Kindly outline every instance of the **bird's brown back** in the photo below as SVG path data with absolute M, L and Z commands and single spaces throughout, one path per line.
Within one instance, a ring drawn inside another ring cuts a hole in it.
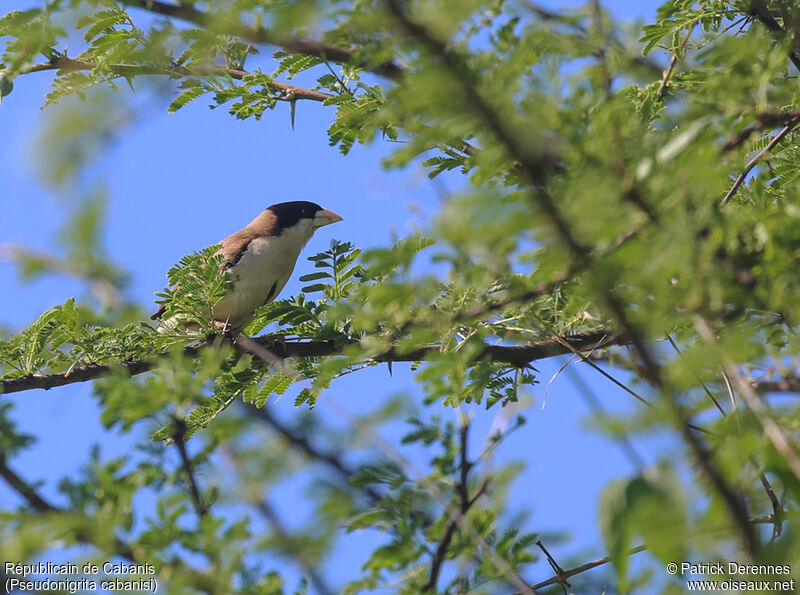
M 278 234 L 278 218 L 270 210 L 265 210 L 260 214 L 244 228 L 227 237 L 220 242 L 221 246 L 216 253 L 222 255 L 222 261 L 219 266 L 220 270 L 228 269 L 234 266 L 242 257 L 252 240 L 259 237 L 270 237 Z M 161 319 L 166 309 L 163 303 L 158 310 L 150 317 L 152 320 Z

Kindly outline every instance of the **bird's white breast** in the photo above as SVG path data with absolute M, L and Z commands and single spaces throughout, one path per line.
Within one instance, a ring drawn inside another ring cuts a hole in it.
M 214 309 L 214 319 L 221 321 L 228 321 L 234 328 L 246 325 L 252 317 L 252 313 L 260 306 L 275 299 L 289 279 L 301 250 L 310 238 L 312 229 L 306 230 L 301 226 L 284 231 L 279 237 L 260 237 L 252 239 L 239 261 L 230 269 L 233 285 L 231 292 L 220 300 Z

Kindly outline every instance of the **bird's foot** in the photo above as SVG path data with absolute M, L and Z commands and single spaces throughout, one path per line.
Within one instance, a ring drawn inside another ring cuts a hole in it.
M 231 340 L 231 341 L 235 341 L 239 335 L 227 321 L 225 322 L 214 320 L 214 327 L 219 329 L 221 335 L 223 335 Z
M 229 332 L 233 330 L 230 324 L 226 320 L 226 322 L 215 320 L 213 323 L 215 328 L 218 328 L 224 334 Z

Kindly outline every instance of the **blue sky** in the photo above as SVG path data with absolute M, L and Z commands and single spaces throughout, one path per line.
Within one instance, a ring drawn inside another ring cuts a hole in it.
M 368 147 L 356 146 L 347 158 L 329 146 L 325 130 L 333 117 L 328 107 L 300 103 L 294 131 L 285 105 L 259 121 L 236 121 L 222 109 L 211 111 L 202 99 L 169 116 L 165 111 L 170 96 L 147 94 L 136 102 L 140 117 L 95 159 L 82 186 L 103 185 L 109 197 L 106 243 L 113 259 L 132 274 L 129 296 L 144 305 L 153 301 L 153 293 L 164 286 L 166 270 L 184 254 L 216 242 L 246 224 L 268 204 L 297 199 L 312 200 L 343 215 L 345 221 L 319 231 L 306 248 L 305 256 L 324 250 L 333 237 L 364 248 L 387 245 L 393 237 L 424 226 L 441 202 L 442 186 L 430 182 L 420 168 L 386 172 L 380 163 L 392 148 L 379 141 Z M 598 536 L 596 502 L 598 492 L 609 480 L 634 470 L 618 446 L 585 427 L 590 412 L 566 375 L 556 378 L 545 408 L 541 408 L 544 386 L 564 360 L 552 360 L 539 364 L 542 382 L 532 395 L 535 406 L 528 411 L 528 424 L 502 447 L 501 459 L 524 459 L 528 466 L 512 495 L 512 502 L 532 511 L 529 527 L 538 531 L 567 530 L 573 541 L 549 548 L 560 561 L 575 553 L 585 558 L 603 554 Z M 15 243 L 50 251 L 59 250 L 54 234 L 69 211 L 69 196 L 49 190 L 41 181 L 48 164 L 34 137 L 53 122 L 48 111 L 40 110 L 51 76 L 44 73 L 23 77 L 0 107 L 0 178 L 4 183 L 0 202 L 0 244 Z M 89 385 L 75 385 L 48 392 L 36 391 L 1 397 L 15 402 L 14 416 L 22 429 L 38 436 L 39 444 L 13 462 L 30 479 L 45 479 L 44 492 L 55 498 L 54 482 L 83 464 L 93 443 L 101 442 L 105 457 L 123 454 L 130 442 L 102 432 Z M 27 324 L 45 309 L 85 293 L 82 285 L 61 277 L 26 284 L 19 283 L 14 266 L 0 261 L 0 325 L 13 329 Z M 408 371 L 397 365 L 391 380 L 383 368 L 349 376 L 335 383 L 327 395 L 354 412 L 370 410 L 380 398 L 405 391 L 417 395 Z M 598 375 L 582 372 L 583 379 L 610 410 L 630 409 L 631 399 Z M 659 2 L 615 0 L 604 4 L 625 19 L 652 19 Z M 363 562 L 363 554 L 341 553 L 328 563 L 332 578 L 342 581 Z M 284 495 L 276 494 L 276 502 L 290 521 L 305 511 L 293 508 L 296 494 L 289 488 Z M 299 291 L 298 277 L 313 269 L 302 257 L 282 296 Z M 478 442 L 491 425 L 495 411 L 480 416 L 473 438 Z M 323 402 L 316 411 L 330 424 L 343 425 L 344 421 Z M 551 576 L 544 561 L 526 577 L 535 581 Z M 0 507 L 15 504 L 16 496 L 0 485 Z M 293 415 L 291 398 L 273 404 L 283 417 Z M 661 442 L 653 441 L 640 449 L 650 460 Z M 545 2 L 552 8 L 576 5 L 572 2 Z M 375 546 L 374 537 L 364 536 L 365 545 Z M 454 418 L 455 411 L 441 410 L 442 416 Z M 437 183 L 456 186 L 454 177 Z

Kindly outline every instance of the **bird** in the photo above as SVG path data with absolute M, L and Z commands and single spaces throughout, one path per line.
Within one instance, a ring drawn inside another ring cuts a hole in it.
M 221 256 L 220 269 L 230 274 L 231 288 L 213 307 L 214 320 L 221 328 L 240 330 L 252 321 L 256 309 L 274 300 L 289 280 L 301 251 L 317 229 L 343 220 L 341 216 L 312 202 L 304 201 L 292 201 L 270 205 L 245 227 L 222 240 L 217 254 Z M 166 306 L 162 304 L 158 311 L 151 316 L 152 321 L 162 319 Z M 171 329 L 176 325 L 168 320 L 161 320 L 159 330 Z

